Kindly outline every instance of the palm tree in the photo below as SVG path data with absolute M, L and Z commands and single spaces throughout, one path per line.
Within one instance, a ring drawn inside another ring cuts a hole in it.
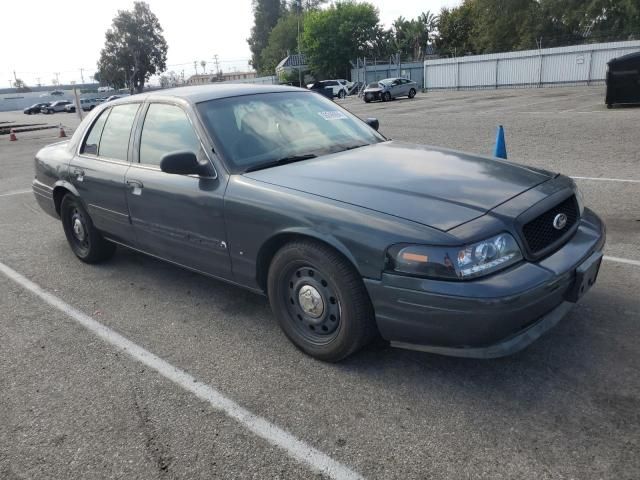
M 207 73 L 206 72 L 206 68 L 207 62 L 205 60 L 201 60 L 200 65 L 202 66 L 203 74 Z

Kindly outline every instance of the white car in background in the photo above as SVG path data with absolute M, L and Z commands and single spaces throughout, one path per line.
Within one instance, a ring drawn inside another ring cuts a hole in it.
M 335 80 L 325 80 L 312 83 L 307 85 L 307 89 L 318 88 L 328 88 L 332 90 L 334 97 L 344 98 L 348 95 L 349 89 L 348 84 L 350 83 L 346 80 L 342 79 Z
M 41 113 L 48 114 L 52 114 L 57 112 L 61 112 L 65 111 L 65 106 L 71 104 L 72 102 L 65 100 L 60 100 L 62 101 L 57 101 L 53 102 L 49 105 L 41 109 Z
M 97 99 L 93 98 L 91 99 L 80 99 L 81 107 L 83 111 L 90 111 L 98 104 Z M 70 103 L 64 107 L 65 112 L 72 113 L 76 111 L 75 103 Z

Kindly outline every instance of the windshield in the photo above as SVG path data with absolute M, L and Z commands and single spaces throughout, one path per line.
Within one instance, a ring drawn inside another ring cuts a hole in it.
M 368 86 L 368 88 L 379 88 L 380 86 L 381 85 L 377 82 L 373 82 L 375 83 L 370 83 Z
M 384 141 L 384 137 L 356 117 L 322 96 L 311 92 L 282 92 L 231 97 L 199 103 L 198 108 L 206 127 L 232 170 L 237 173 L 258 168 L 263 164 L 268 165 L 282 159 L 302 159 L 306 156 L 327 154 Z

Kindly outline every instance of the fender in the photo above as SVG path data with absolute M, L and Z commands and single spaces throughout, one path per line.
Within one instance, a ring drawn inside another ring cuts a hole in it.
M 348 259 L 360 273 L 360 269 L 358 263 L 350 251 L 341 241 L 331 234 L 324 233 L 308 227 L 290 227 L 274 233 L 265 243 L 266 245 L 274 238 L 281 235 L 294 234 L 314 238 L 333 247 Z
M 60 189 L 64 189 L 70 192 L 77 198 L 78 198 L 84 208 L 88 211 L 87 205 L 85 204 L 84 200 L 80 195 L 77 189 L 73 184 L 66 180 L 60 179 L 54 183 L 53 195 L 56 211 L 60 216 L 60 204 L 62 197 L 58 197 L 56 191 L 60 191 Z

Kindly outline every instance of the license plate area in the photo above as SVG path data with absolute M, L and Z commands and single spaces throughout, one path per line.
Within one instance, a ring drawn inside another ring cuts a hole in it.
M 603 255 L 602 252 L 596 252 L 576 268 L 575 280 L 573 285 L 567 295 L 567 300 L 571 302 L 577 302 L 595 283 L 597 278 Z

